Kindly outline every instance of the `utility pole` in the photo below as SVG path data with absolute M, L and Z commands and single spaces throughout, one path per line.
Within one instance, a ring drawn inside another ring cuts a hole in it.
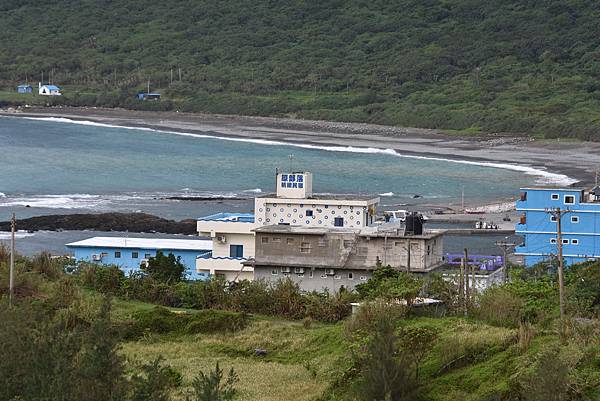
M 504 278 L 504 282 L 507 283 L 508 281 L 508 265 L 507 261 L 508 249 L 512 247 L 515 247 L 517 245 L 514 243 L 508 243 L 505 241 L 498 241 L 500 242 L 495 242 L 495 245 L 501 247 L 503 251 L 503 258 Z
M 407 273 L 410 273 L 411 265 L 411 243 L 410 238 L 407 238 Z
M 180 66 L 178 70 L 179 74 L 179 81 L 181 81 L 182 77 L 182 73 L 181 68 Z
M 15 240 L 16 220 L 15 213 L 13 213 L 11 224 L 11 247 L 10 260 L 9 283 L 9 306 L 12 307 L 13 296 L 14 290 L 14 270 L 15 248 Z
M 464 184 L 462 187 L 461 204 L 461 208 L 463 215 L 465 212 L 465 203 Z
M 171 68 L 170 73 L 170 85 L 172 85 L 173 81 L 173 68 Z
M 148 80 L 147 87 L 147 93 L 150 93 L 150 80 Z
M 562 210 L 559 208 L 555 208 L 557 209 L 547 211 L 556 219 L 557 229 L 558 266 L 559 292 L 560 315 L 561 319 L 565 317 L 565 310 L 564 287 L 564 266 L 563 255 L 562 232 L 562 225 L 561 221 L 563 215 L 569 212 L 569 210 Z
M 469 304 L 470 300 L 470 293 L 469 272 L 469 267 L 468 252 L 467 248 L 464 248 L 463 253 L 463 257 L 465 268 L 465 306 L 464 304 L 465 311 L 465 315 L 467 312 L 467 305 Z

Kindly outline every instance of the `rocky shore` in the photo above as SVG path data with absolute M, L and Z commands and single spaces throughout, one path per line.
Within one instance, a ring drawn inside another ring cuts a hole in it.
M 17 221 L 17 229 L 28 231 L 50 231 L 73 230 L 113 231 L 139 233 L 158 233 L 191 235 L 196 234 L 196 221 L 192 219 L 179 221 L 170 220 L 144 213 L 103 213 L 101 214 L 83 214 L 51 215 L 34 217 Z M 10 221 L 0 222 L 0 231 L 10 231 Z

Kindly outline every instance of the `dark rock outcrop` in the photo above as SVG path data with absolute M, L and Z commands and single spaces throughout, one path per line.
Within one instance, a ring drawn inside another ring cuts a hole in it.
M 170 234 L 185 234 L 187 235 L 196 234 L 196 220 L 187 220 L 177 221 L 165 219 L 152 215 L 144 213 L 103 213 L 101 214 L 83 214 L 51 215 L 34 217 L 17 221 L 17 226 L 18 230 L 36 231 L 41 230 L 53 231 L 62 230 L 82 230 L 134 232 L 141 233 L 149 233 L 156 232 Z M 10 231 L 10 222 L 0 222 L 0 231 Z

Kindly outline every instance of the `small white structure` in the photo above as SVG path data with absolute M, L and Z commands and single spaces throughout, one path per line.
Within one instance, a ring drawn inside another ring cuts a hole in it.
M 50 96 L 61 96 L 62 94 L 59 87 L 54 85 L 42 85 L 39 81 L 38 87 L 39 95 Z

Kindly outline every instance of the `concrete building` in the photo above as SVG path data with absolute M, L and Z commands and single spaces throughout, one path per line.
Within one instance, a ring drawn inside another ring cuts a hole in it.
M 50 96 L 61 96 L 62 94 L 59 87 L 54 85 L 43 85 L 42 86 L 41 81 L 38 86 L 38 91 L 39 95 Z
M 556 188 L 548 187 L 522 188 L 520 198 L 516 203 L 516 210 L 522 213 L 515 229 L 516 233 L 524 236 L 524 242 L 516 248 L 515 254 L 523 256 L 526 267 L 555 258 L 558 252 L 557 225 L 557 217 L 550 212 L 559 209 L 566 213 L 561 213 L 562 238 L 563 254 L 566 265 L 600 258 L 600 186 L 588 191 L 580 188 Z
M 66 244 L 67 249 L 72 252 L 77 262 L 96 263 L 106 265 L 116 265 L 122 268 L 126 274 L 139 270 L 141 265 L 146 263 L 150 258 L 155 256 L 158 250 L 162 251 L 165 255 L 171 253 L 180 259 L 181 263 L 185 265 L 188 279 L 204 279 L 208 276 L 195 272 L 197 255 L 212 251 L 212 241 L 202 240 L 165 239 L 145 238 L 101 237 L 94 237 L 83 240 Z
M 33 93 L 33 89 L 31 85 L 26 84 L 22 84 L 17 86 L 17 92 L 21 94 L 24 94 Z
M 397 269 L 414 272 L 429 272 L 443 263 L 443 231 L 430 231 L 418 234 L 409 234 L 391 224 L 363 229 L 354 229 L 331 227 L 315 227 L 284 225 L 270 225 L 256 228 L 256 244 L 255 259 L 245 263 L 254 267 L 254 278 L 275 281 L 287 276 L 297 283 L 304 291 L 321 291 L 327 289 L 332 292 L 339 291 L 342 287 L 352 290 L 357 284 L 368 281 L 377 265 L 389 265 Z
M 277 173 L 276 178 L 276 193 L 255 198 L 254 214 L 222 213 L 198 219 L 197 228 L 200 236 L 210 236 L 213 241 L 213 252 L 197 257 L 196 268 L 198 272 L 220 275 L 228 280 L 253 278 L 253 270 L 251 265 L 245 265 L 246 261 L 254 257 L 254 231 L 255 227 L 277 224 L 285 224 L 312 227 L 362 228 L 373 222 L 379 198 L 375 197 L 316 195 L 312 194 L 312 174 L 308 172 L 296 172 L 292 173 Z
M 223 277 L 227 280 L 246 279 L 252 280 L 253 276 L 253 268 L 242 264 L 254 255 L 254 234 L 253 230 L 256 226 L 253 214 L 227 213 L 219 213 L 198 219 L 197 228 L 199 235 L 212 238 L 212 251 L 199 255 L 195 260 L 196 271 L 201 274 L 209 274 Z
M 293 173 L 278 173 L 276 179 L 277 191 L 275 195 L 265 195 L 255 199 L 255 218 L 258 225 L 287 224 L 314 227 L 334 227 L 361 228 L 373 223 L 376 209 L 380 199 L 376 197 L 318 195 L 312 194 L 312 174 L 308 172 L 297 172 Z

